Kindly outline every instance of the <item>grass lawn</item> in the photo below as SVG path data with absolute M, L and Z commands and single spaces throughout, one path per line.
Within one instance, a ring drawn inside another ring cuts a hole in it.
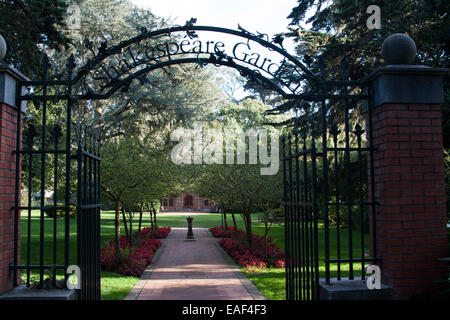
M 285 299 L 285 269 L 269 268 L 261 272 L 249 272 L 242 270 L 246 275 L 258 288 L 266 298 L 273 300 L 280 300 Z M 124 298 L 139 279 L 105 272 L 102 272 L 102 299 L 112 300 Z M 40 226 L 39 211 L 34 211 L 31 217 L 31 229 L 32 233 L 30 258 L 32 263 L 39 263 L 40 256 L 39 247 L 40 240 L 38 235 Z M 101 217 L 101 245 L 105 247 L 114 235 L 114 213 L 110 211 L 103 211 Z M 44 261 L 48 264 L 53 264 L 53 219 L 45 218 L 45 242 Z M 222 222 L 221 214 L 194 215 L 193 227 L 205 227 L 220 226 Z M 158 225 L 162 227 L 166 226 L 175 227 L 187 227 L 186 216 L 180 215 L 167 215 L 163 213 L 158 215 Z M 58 219 L 57 224 L 57 264 L 64 264 L 64 220 Z M 21 249 L 22 263 L 27 263 L 27 233 L 28 217 L 23 213 L 21 221 Z M 283 223 L 277 223 L 272 226 L 269 236 L 273 238 L 278 246 L 284 251 L 285 247 Z M 70 246 L 71 250 L 70 263 L 76 265 L 76 220 L 71 218 Z M 320 268 L 320 276 L 324 278 L 325 267 L 323 242 L 321 242 L 319 250 Z M 354 247 L 354 256 L 359 258 L 362 249 L 356 246 L 359 240 L 359 231 L 353 231 Z M 260 235 L 264 235 L 264 223 L 252 223 L 253 233 Z M 341 247 L 341 253 L 343 257 L 347 254 L 348 243 L 342 240 Z M 348 276 L 349 264 L 341 264 L 342 276 Z M 355 277 L 360 276 L 361 265 L 354 263 Z M 236 215 L 238 227 L 243 229 L 244 225 L 240 215 Z M 332 257 L 336 255 L 336 246 L 334 241 L 329 251 Z M 330 239 L 336 239 L 336 232 L 335 228 L 330 228 Z M 146 227 L 150 225 L 148 215 L 145 215 L 142 226 Z M 331 266 L 331 276 L 336 277 L 336 266 Z M 323 227 L 319 225 L 319 239 L 323 239 Z M 346 239 L 346 230 L 341 230 L 341 239 Z M 230 215 L 227 222 L 231 226 L 233 222 Z M 254 214 L 252 218 L 256 220 L 261 214 Z M 137 229 L 137 216 L 134 225 Z M 123 226 L 120 232 L 125 233 Z

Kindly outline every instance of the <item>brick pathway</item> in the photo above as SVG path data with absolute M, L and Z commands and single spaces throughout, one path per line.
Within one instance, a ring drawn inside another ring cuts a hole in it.
M 141 286 L 137 300 L 251 300 L 262 297 L 256 289 L 247 279 L 243 279 L 242 274 L 231 264 L 229 259 L 217 244 L 218 240 L 212 237 L 206 228 L 194 228 L 194 234 L 196 241 L 184 242 L 188 229 L 172 229 L 168 238 L 163 241 L 162 251 L 154 264 L 150 265 L 151 275 L 145 280 L 141 280 Z

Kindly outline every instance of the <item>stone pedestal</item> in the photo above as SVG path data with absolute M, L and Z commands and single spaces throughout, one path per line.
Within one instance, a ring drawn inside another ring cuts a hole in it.
M 382 284 L 381 289 L 377 289 L 369 290 L 365 280 L 344 280 L 330 279 L 330 284 L 326 284 L 325 280 L 320 280 L 319 287 L 320 285 L 320 300 L 392 300 L 393 291 L 392 287 L 384 284 Z

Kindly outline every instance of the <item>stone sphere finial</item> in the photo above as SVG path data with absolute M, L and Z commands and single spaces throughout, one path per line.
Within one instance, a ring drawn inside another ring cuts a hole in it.
M 407 64 L 412 64 L 415 62 L 417 50 L 414 40 L 405 34 L 397 33 L 391 35 L 385 39 L 382 45 L 382 56 L 386 64 L 390 65 Z
M 2 36 L 0 34 L 0 62 L 5 56 L 7 51 L 7 47 L 6 42 Z

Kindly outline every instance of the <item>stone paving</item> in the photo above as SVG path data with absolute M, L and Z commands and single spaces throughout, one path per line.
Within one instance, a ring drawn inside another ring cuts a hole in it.
M 139 300 L 243 300 L 264 299 L 257 290 L 230 261 L 224 252 L 217 243 L 217 239 L 213 238 L 206 228 L 194 228 L 194 235 L 197 241 L 185 241 L 187 229 L 173 229 L 163 244 L 162 251 L 154 263 L 150 266 L 147 279 L 141 281 L 139 292 L 135 297 Z

